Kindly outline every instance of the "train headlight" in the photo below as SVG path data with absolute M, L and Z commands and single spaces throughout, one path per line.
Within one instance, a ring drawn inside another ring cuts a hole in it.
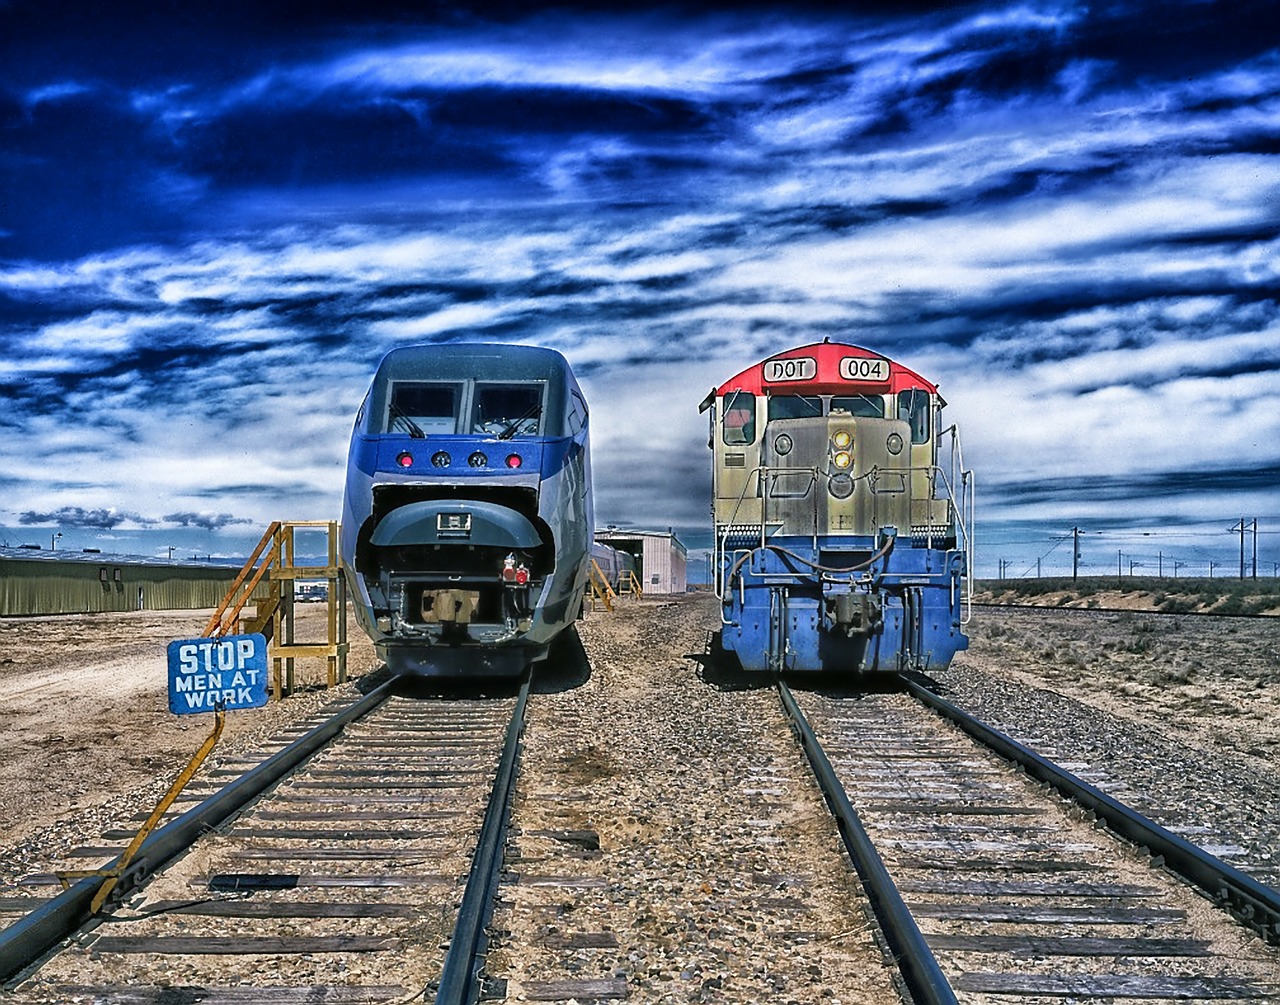
M 451 463 L 451 456 L 445 451 L 438 451 L 431 456 L 431 462 L 434 467 L 441 468 L 449 467 Z
M 896 455 L 900 453 L 903 447 L 903 439 L 898 433 L 894 432 L 889 434 L 886 440 L 886 447 L 891 454 Z
M 855 484 L 851 476 L 845 473 L 840 473 L 831 477 L 828 482 L 828 489 L 830 494 L 837 499 L 846 499 L 853 493 Z
M 793 446 L 793 442 L 790 436 L 784 433 L 777 436 L 774 440 L 774 446 L 775 450 L 778 455 L 785 455 L 789 453 Z
M 403 468 L 410 468 L 413 464 L 413 457 L 411 453 L 407 451 L 402 451 L 397 456 L 395 460 L 398 467 Z
M 506 466 L 512 469 L 516 469 L 521 467 L 523 462 L 521 456 L 513 453 L 507 456 L 505 460 Z
M 833 462 L 836 467 L 840 469 L 847 469 L 852 464 L 852 456 L 847 450 L 841 450 L 836 453 L 833 458 Z
M 486 455 L 480 451 L 475 451 L 468 458 L 468 463 L 471 468 L 482 468 L 487 467 L 488 459 Z
M 846 450 L 852 445 L 852 434 L 846 430 L 839 430 L 832 436 L 832 444 L 839 450 Z

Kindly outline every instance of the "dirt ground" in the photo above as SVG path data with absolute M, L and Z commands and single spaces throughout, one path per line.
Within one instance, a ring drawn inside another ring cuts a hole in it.
M 125 613 L 0 618 L 0 848 L 9 848 L 61 819 L 82 814 L 124 794 L 137 792 L 141 811 L 150 791 L 160 795 L 213 728 L 212 715 L 176 715 L 167 710 L 167 645 L 172 640 L 198 637 L 212 611 L 142 611 Z M 298 661 L 298 695 L 263 708 L 230 713 L 214 758 L 250 748 L 288 722 L 305 715 L 331 696 L 320 688 L 328 674 L 323 660 Z M 349 629 L 348 677 L 356 680 L 378 666 L 366 636 L 352 623 Z M 298 641 L 323 640 L 325 604 L 297 605 Z
M 166 646 L 171 639 L 198 637 L 208 613 L 186 611 L 0 619 L 0 849 L 11 849 L 65 819 L 118 809 L 121 798 L 136 800 L 138 810 L 148 809 L 208 733 L 212 716 L 177 716 L 167 710 Z M 972 644 L 947 673 L 963 674 L 966 667 L 1052 689 L 1208 750 L 1244 755 L 1280 767 L 1280 620 L 979 608 L 970 630 Z M 316 661 L 299 670 L 300 692 L 279 705 L 231 714 L 214 760 L 253 748 L 288 722 L 307 716 L 334 695 L 321 689 L 324 665 Z M 379 666 L 365 635 L 351 624 L 348 672 L 354 682 Z M 319 637 L 323 605 L 299 605 L 300 640 Z
M 1060 693 L 1088 705 L 1151 728 L 1169 738 L 1212 752 L 1240 755 L 1280 770 L 1280 619 L 1154 614 L 1135 609 L 1115 611 L 1059 610 L 1048 606 L 1035 608 L 977 607 L 967 631 L 972 644 L 939 679 L 962 676 L 968 668 Z

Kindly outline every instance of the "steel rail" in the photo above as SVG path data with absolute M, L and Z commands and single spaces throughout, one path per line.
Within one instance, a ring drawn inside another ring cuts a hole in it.
M 1267 887 L 1039 755 L 1032 750 L 983 723 L 910 678 L 901 678 L 915 698 L 958 725 L 961 729 L 1003 757 L 1022 766 L 1029 775 L 1050 786 L 1093 813 L 1115 833 L 1146 849 L 1158 862 L 1197 887 L 1244 924 L 1262 935 L 1268 942 L 1280 944 L 1280 891 Z
M 907 987 L 916 1005 L 956 1005 L 957 998 L 899 893 L 811 727 L 784 682 L 777 680 L 777 688 L 784 709 L 836 821 L 846 848 L 859 874 L 879 924 Z
M 394 678 L 339 712 L 152 835 L 140 846 L 138 853 L 120 879 L 115 892 L 117 897 L 136 887 L 187 849 L 202 835 L 222 825 L 268 788 L 274 785 L 327 744 L 349 724 L 380 706 L 389 697 Z M 0 982 L 10 982 L 39 961 L 56 946 L 94 918 L 91 903 L 103 881 L 101 877 L 86 878 L 0 932 Z M 119 863 L 118 857 L 107 868 Z
M 1052 613 L 1064 612 L 1068 614 L 1093 615 L 1110 615 L 1153 616 L 1162 618 L 1215 619 L 1242 619 L 1255 620 L 1278 619 L 1274 614 L 1219 613 L 1212 610 L 1202 611 L 1174 611 L 1138 608 L 1094 607 L 1077 607 L 1044 605 L 1024 603 L 999 603 L 974 601 L 972 606 L 994 611 L 1001 610 Z
M 521 748 L 521 740 L 532 675 L 526 673 L 506 735 L 503 748 L 455 925 L 439 979 L 435 1001 L 439 1005 L 471 1005 L 478 1000 L 481 991 L 480 972 L 487 940 L 485 929 L 491 914 L 504 854 L 505 840 Z

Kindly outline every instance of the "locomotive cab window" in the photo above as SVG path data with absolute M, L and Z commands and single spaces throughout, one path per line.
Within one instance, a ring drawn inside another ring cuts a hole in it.
M 919 444 L 927 442 L 930 434 L 930 394 L 922 389 L 913 389 L 898 392 L 898 418 L 905 420 L 910 424 L 912 443 Z
M 857 417 L 884 418 L 884 396 L 878 395 L 861 394 L 855 395 L 836 396 L 831 399 L 831 412 L 840 410 Z
M 755 395 L 749 392 L 737 391 L 725 396 L 723 405 L 722 438 L 725 445 L 748 445 L 754 443 L 756 435 L 755 428 Z
M 771 395 L 768 399 L 767 415 L 769 420 L 814 417 L 821 416 L 823 411 L 822 397 L 812 396 L 790 395 Z
M 499 384 L 479 384 L 475 386 L 472 432 L 504 439 L 538 435 L 542 415 L 544 386 L 539 383 Z
M 392 385 L 386 427 L 388 433 L 405 433 L 417 437 L 433 434 L 453 434 L 456 430 L 457 418 L 461 396 L 461 384 L 398 382 Z
M 575 436 L 586 426 L 588 418 L 588 410 L 585 402 L 577 391 L 571 391 L 568 412 L 566 419 L 566 430 L 568 435 Z

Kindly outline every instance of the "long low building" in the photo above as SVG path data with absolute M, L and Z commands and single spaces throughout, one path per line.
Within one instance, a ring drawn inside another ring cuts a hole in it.
M 595 533 L 596 541 L 629 553 L 636 557 L 638 578 L 644 594 L 675 594 L 687 592 L 687 552 L 685 547 L 676 537 L 673 530 L 661 531 L 623 530 L 612 527 Z
M 174 562 L 137 556 L 108 554 L 94 551 L 49 551 L 21 548 L 0 548 L 0 616 L 114 612 L 141 610 L 214 608 L 220 603 L 240 568 L 208 562 Z

